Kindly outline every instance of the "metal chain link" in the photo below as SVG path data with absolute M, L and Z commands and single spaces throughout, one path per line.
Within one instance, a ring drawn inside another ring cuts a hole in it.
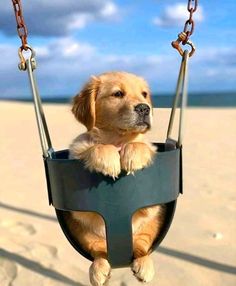
M 189 39 L 189 37 L 193 34 L 195 25 L 195 23 L 193 19 L 193 15 L 196 11 L 198 6 L 198 0 L 188 0 L 188 4 L 187 9 L 188 10 L 190 14 L 189 13 L 189 18 L 185 23 L 183 32 L 187 33 L 186 34 L 186 38 L 184 42 L 183 40 L 183 45 L 185 45 Z
M 189 13 L 189 17 L 185 23 L 183 31 L 178 36 L 177 40 L 172 42 L 172 46 L 179 51 L 182 57 L 184 52 L 180 45 L 182 42 L 183 46 L 187 44 L 191 46 L 191 50 L 189 56 L 191 57 L 195 51 L 195 48 L 192 42 L 189 40 L 191 35 L 193 34 L 195 26 L 195 23 L 193 19 L 193 15 L 197 10 L 198 4 L 198 0 L 188 0 L 187 9 Z
M 35 53 L 33 49 L 28 44 L 27 39 L 28 33 L 26 25 L 24 21 L 23 12 L 22 7 L 21 0 L 12 0 L 13 5 L 14 9 L 17 26 L 17 28 L 18 34 L 21 40 L 22 44 L 19 49 L 18 51 L 19 59 L 20 57 L 20 62 L 18 66 L 20 70 L 21 70 L 25 71 L 27 68 L 26 64 L 26 60 L 23 53 L 25 51 L 30 51 L 30 58 L 33 69 L 35 69 L 36 68 Z
M 27 39 L 28 33 L 27 28 L 25 24 L 22 9 L 21 0 L 12 0 L 13 5 L 16 19 L 17 24 L 17 28 L 18 34 L 21 40 L 22 44 L 21 48 L 25 50 L 28 50 L 28 46 Z

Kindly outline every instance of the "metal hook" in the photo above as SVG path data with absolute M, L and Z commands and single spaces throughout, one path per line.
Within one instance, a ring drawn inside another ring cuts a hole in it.
M 173 48 L 177 49 L 181 56 L 185 55 L 184 54 L 184 51 L 180 45 L 182 43 L 186 40 L 186 36 L 187 36 L 185 32 L 183 32 L 179 34 L 177 40 L 172 42 L 171 44 Z M 194 44 L 189 40 L 187 40 L 186 44 L 190 46 L 191 47 L 191 51 L 189 53 L 189 57 L 191 57 L 194 53 L 196 49 L 195 48 Z
M 27 69 L 26 60 L 23 54 L 23 50 L 24 51 L 30 50 L 31 54 L 29 58 L 30 58 L 31 63 L 33 71 L 35 68 L 36 70 L 35 50 L 34 52 L 33 48 L 28 45 L 24 46 L 21 46 L 18 51 L 18 54 L 20 59 L 20 63 L 18 64 L 18 68 L 21 70 L 25 71 Z

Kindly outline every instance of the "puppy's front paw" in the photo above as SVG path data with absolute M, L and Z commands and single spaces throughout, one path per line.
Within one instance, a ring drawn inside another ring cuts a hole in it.
M 85 161 L 85 165 L 90 171 L 94 171 L 99 172 L 105 175 L 106 176 L 111 176 L 114 180 L 119 175 L 121 171 L 120 160 L 120 156 L 118 150 L 115 146 L 111 145 L 108 145 L 98 144 L 89 149 L 84 159 Z
M 120 153 L 121 159 L 121 168 L 126 171 L 127 171 L 128 174 L 132 173 L 137 170 L 141 169 L 148 166 L 152 163 L 154 155 L 155 155 L 155 147 L 153 146 L 148 146 L 147 144 L 139 142 L 132 142 L 134 143 L 129 143 L 124 145 Z
M 148 256 L 144 256 L 142 257 L 141 257 L 134 259 L 132 266 L 132 270 L 137 279 L 143 282 L 149 282 L 153 279 L 155 272 L 153 263 L 152 259 Z
M 110 273 L 111 269 L 110 265 L 106 259 L 102 258 L 96 258 L 90 267 L 89 271 L 90 281 L 91 285 L 96 286 L 100 286 L 105 285 L 105 284 L 108 280 L 110 277 Z

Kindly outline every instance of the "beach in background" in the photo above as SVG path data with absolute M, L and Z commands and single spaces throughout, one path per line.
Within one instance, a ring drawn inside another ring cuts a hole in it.
M 146 285 L 155 286 L 170 286 L 174 285 L 193 286 L 236 286 L 236 247 L 235 243 L 236 231 L 236 211 L 235 207 L 236 199 L 236 150 L 235 146 L 236 138 L 236 109 L 233 104 L 230 108 L 215 108 L 213 103 L 210 108 L 188 108 L 186 112 L 186 118 L 184 142 L 184 194 L 179 197 L 175 217 L 169 232 L 161 245 L 152 255 L 155 264 L 156 272 L 154 280 Z M 33 105 L 29 102 L 2 101 L 0 103 L 0 131 L 1 137 L 0 146 L 1 156 L 0 175 L 1 179 L 0 198 L 0 286 L 82 286 L 89 285 L 88 272 L 90 262 L 78 254 L 71 246 L 64 236 L 56 220 L 53 207 L 48 207 L 47 191 L 42 158 Z M 44 106 L 54 148 L 58 150 L 67 148 L 72 139 L 85 130 L 72 116 L 69 104 L 55 104 L 51 103 Z M 165 140 L 167 125 L 170 112 L 169 108 L 157 108 L 154 113 L 154 125 L 148 136 L 150 140 L 161 142 Z M 111 286 L 136 286 L 141 285 L 134 277 L 129 268 L 112 270 Z

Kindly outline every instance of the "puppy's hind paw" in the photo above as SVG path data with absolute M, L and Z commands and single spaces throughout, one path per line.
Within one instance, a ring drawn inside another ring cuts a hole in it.
M 111 269 L 109 262 L 106 259 L 102 258 L 96 258 L 90 267 L 89 272 L 91 286 L 102 286 L 107 285 L 107 283 L 110 277 L 110 273 Z
M 132 270 L 134 274 L 139 281 L 145 282 L 149 282 L 153 279 L 155 272 L 153 263 L 152 259 L 148 256 L 142 256 L 144 257 L 137 258 L 133 261 Z

